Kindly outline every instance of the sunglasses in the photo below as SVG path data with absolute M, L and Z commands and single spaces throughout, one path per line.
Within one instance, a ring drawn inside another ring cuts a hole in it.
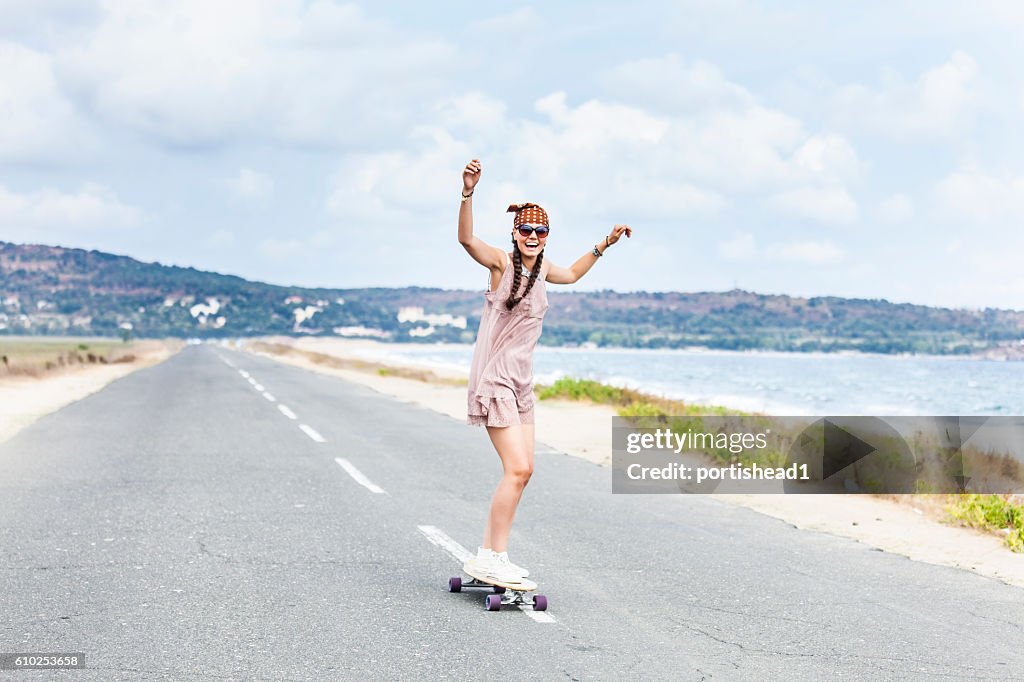
M 535 232 L 538 238 L 545 238 L 549 233 L 551 229 L 547 226 L 533 226 L 524 224 L 519 226 L 517 228 L 521 236 L 528 237 Z

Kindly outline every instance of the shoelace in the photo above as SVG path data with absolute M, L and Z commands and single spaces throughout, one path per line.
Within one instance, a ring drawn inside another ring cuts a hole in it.
M 521 577 L 520 572 L 515 570 L 512 566 L 507 557 L 503 557 L 499 555 L 495 555 L 493 558 L 494 562 L 495 573 L 499 573 L 508 577 L 514 576 Z

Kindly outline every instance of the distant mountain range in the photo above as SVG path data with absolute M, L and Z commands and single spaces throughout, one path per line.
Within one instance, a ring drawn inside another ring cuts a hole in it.
M 481 292 L 414 287 L 396 288 L 328 289 L 278 286 L 195 269 L 161 265 L 92 250 L 0 242 L 0 334 L 129 336 L 134 337 L 228 337 L 276 334 L 369 337 L 388 341 L 473 342 L 483 303 Z M 990 309 L 976 311 L 833 297 L 800 298 L 781 295 L 763 295 L 737 289 L 725 292 L 551 292 L 541 343 L 549 345 L 582 345 L 669 348 L 697 346 L 719 349 L 753 349 L 795 351 L 858 351 L 888 353 L 980 354 L 1017 357 L 1024 348 L 1024 311 Z

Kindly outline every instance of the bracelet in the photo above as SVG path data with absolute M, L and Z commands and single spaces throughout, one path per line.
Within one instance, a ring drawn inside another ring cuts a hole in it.
M 606 236 L 606 249 L 610 247 L 610 243 L 609 240 L 610 236 Z
M 474 188 L 474 190 L 470 190 L 469 194 L 462 193 L 462 195 L 463 199 L 467 199 L 472 196 L 475 190 Z
M 592 252 L 595 257 L 602 257 L 603 255 L 599 250 L 597 246 L 598 245 L 595 245 Z

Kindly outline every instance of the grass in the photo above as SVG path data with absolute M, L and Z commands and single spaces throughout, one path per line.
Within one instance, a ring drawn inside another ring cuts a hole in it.
M 751 416 L 722 406 L 699 405 L 658 397 L 631 389 L 616 387 L 591 380 L 566 377 L 559 379 L 552 385 L 538 385 L 535 391 L 540 400 L 553 399 L 586 400 L 596 404 L 605 404 L 618 407 L 620 416 L 627 417 L 652 417 L 716 415 L 721 416 L 732 415 Z
M 135 354 L 130 352 L 134 344 L 126 344 L 120 341 L 102 339 L 88 342 L 78 341 L 42 339 L 20 339 L 16 340 L 0 340 L 0 376 L 26 376 L 37 377 L 58 369 L 79 365 L 104 364 L 134 362 Z
M 723 406 L 695 404 L 656 396 L 629 389 L 611 386 L 592 380 L 572 378 L 560 378 L 552 385 L 539 386 L 535 390 L 539 399 L 566 399 L 615 406 L 619 416 L 630 419 L 637 428 L 668 428 L 675 432 L 683 432 L 687 430 L 703 431 L 701 417 L 732 417 L 744 422 L 748 427 L 751 423 L 760 424 L 763 416 L 730 409 Z M 778 467 L 786 463 L 785 452 L 781 443 L 761 450 L 734 453 L 725 448 L 706 448 L 701 451 L 723 464 L 740 463 L 747 466 L 755 463 L 767 467 Z
M 1014 500 L 1013 496 L 1001 495 L 963 494 L 950 496 L 952 502 L 946 507 L 947 521 L 954 522 L 1004 536 L 1005 543 L 1013 552 L 1024 553 L 1024 505 Z

